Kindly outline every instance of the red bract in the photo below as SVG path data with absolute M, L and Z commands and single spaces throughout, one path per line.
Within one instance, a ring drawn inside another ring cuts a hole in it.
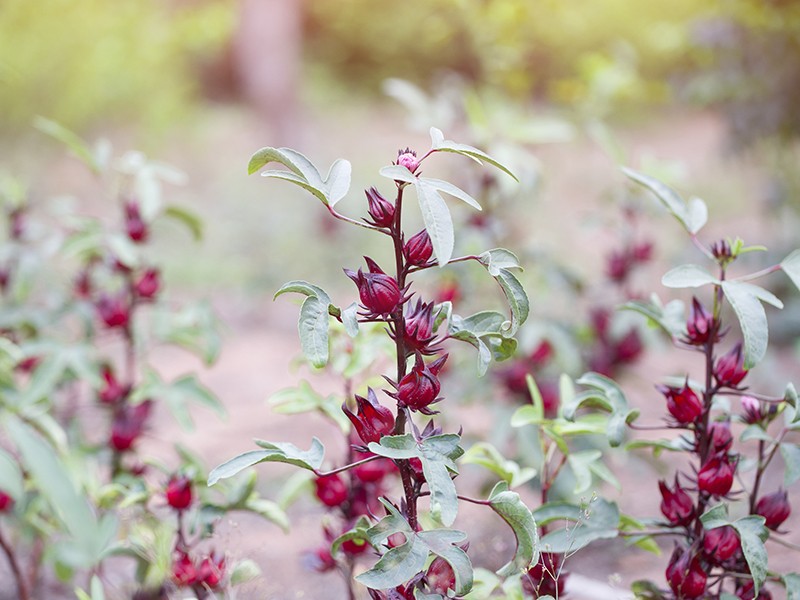
M 721 452 L 721 451 L 726 452 L 731 448 L 733 442 L 733 438 L 730 427 L 730 423 L 726 421 L 724 422 L 712 422 L 709 426 L 708 434 L 711 441 L 711 446 L 714 453 Z
M 357 414 L 353 414 L 346 405 L 342 405 L 342 410 L 351 422 L 362 441 L 366 444 L 373 442 L 379 442 L 382 436 L 390 434 L 393 430 L 395 421 L 394 416 L 389 408 L 382 406 L 378 401 L 374 391 L 368 387 L 367 399 L 357 395 L 355 399 L 357 403 Z
M 136 293 L 140 298 L 151 299 L 157 294 L 160 288 L 160 274 L 158 269 L 150 268 L 143 272 L 135 284 L 135 289 Z
M 686 383 L 682 388 L 678 388 L 667 386 L 658 386 L 657 388 L 665 397 L 667 401 L 667 407 L 671 415 L 675 418 L 677 422 L 683 425 L 692 424 L 699 418 L 703 411 L 703 406 L 702 402 L 695 392 Z
M 419 165 L 419 161 L 417 158 L 416 152 L 408 148 L 398 151 L 398 156 L 396 164 L 403 166 L 413 173 L 416 171 Z
M 0 512 L 8 512 L 13 508 L 14 502 L 13 498 L 4 491 L 0 490 Z
M 394 204 L 385 199 L 377 190 L 374 186 L 365 191 L 368 201 L 368 212 L 371 218 L 370 223 L 378 227 L 390 227 L 393 223 L 395 212 L 395 208 Z
M 396 470 L 394 464 L 390 459 L 383 458 L 371 461 L 353 468 L 353 473 L 356 478 L 362 482 L 367 483 L 374 483 L 380 481 L 388 474 Z
M 425 578 L 431 590 L 446 597 L 447 591 L 455 588 L 455 574 L 451 566 L 442 557 L 437 557 L 431 563 L 426 573 Z
M 735 469 L 726 453 L 722 452 L 711 457 L 703 466 L 697 474 L 697 481 L 699 489 L 714 496 L 725 496 L 730 490 L 733 483 Z
M 723 526 L 706 532 L 703 539 L 703 549 L 708 559 L 714 563 L 719 564 L 726 561 L 734 556 L 740 547 L 740 540 L 734 528 L 730 526 Z
M 192 481 L 184 475 L 173 475 L 169 480 L 166 487 L 165 494 L 166 500 L 170 507 L 180 511 L 186 509 L 191 505 L 193 498 Z
M 755 585 L 754 581 L 751 579 L 745 581 L 736 587 L 735 596 L 741 600 L 772 600 L 772 594 L 768 591 L 764 589 L 760 589 L 758 594 L 756 597 L 754 589 Z
M 385 315 L 393 312 L 402 300 L 402 294 L 396 280 L 382 271 L 373 260 L 365 257 L 371 272 L 363 273 L 361 269 L 356 272 L 347 269 L 343 271 L 357 285 L 361 302 L 368 312 L 374 315 Z
M 692 301 L 689 318 L 687 322 L 687 343 L 694 345 L 702 345 L 710 341 L 717 341 L 719 338 L 717 334 L 717 324 L 712 314 L 707 311 L 695 296 Z
M 428 413 L 426 408 L 435 401 L 440 390 L 440 383 L 437 376 L 447 358 L 447 354 L 428 365 L 427 365 L 418 353 L 413 369 L 398 383 L 396 396 L 399 401 L 413 410 L 417 410 Z
M 670 489 L 667 485 L 665 481 L 659 481 L 659 487 L 662 497 L 662 501 L 660 507 L 662 513 L 672 525 L 687 525 L 692 521 L 694 514 L 694 504 L 688 493 L 680 486 L 676 476 L 674 489 Z
M 121 293 L 114 296 L 104 294 L 96 301 L 96 309 L 100 318 L 107 327 L 112 328 L 124 328 L 128 326 L 130 318 L 130 309 L 128 301 L 124 293 Z
M 112 424 L 112 428 L 109 442 L 112 448 L 120 452 L 125 451 L 130 449 L 143 432 L 145 423 L 149 415 L 152 404 L 152 400 L 147 400 L 133 407 L 124 407 L 116 413 Z
M 365 552 L 370 546 L 365 540 L 359 539 L 351 539 L 343 542 L 342 541 L 341 548 L 344 553 L 349 556 L 356 556 Z
M 427 231 L 423 229 L 408 240 L 403 247 L 403 253 L 408 264 L 414 266 L 420 266 L 424 265 L 431 259 L 433 252 L 432 242 Z
M 788 501 L 788 493 L 784 490 L 780 490 L 763 497 L 759 500 L 756 506 L 755 513 L 765 518 L 765 526 L 770 529 L 775 530 L 787 519 L 791 512 L 791 507 Z
M 135 202 L 128 202 L 125 206 L 125 228 L 128 235 L 131 240 L 138 243 L 144 242 L 147 238 L 149 234 L 148 228 L 141 216 L 138 204 Z
M 338 506 L 345 502 L 348 498 L 348 490 L 345 483 L 338 474 L 334 474 L 316 478 L 315 484 L 316 490 L 316 495 L 321 502 L 327 506 L 332 507 Z
M 435 350 L 428 347 L 433 340 L 433 337 L 435 321 L 433 311 L 434 307 L 433 303 L 423 303 L 419 299 L 413 307 L 408 304 L 404 318 L 404 339 L 407 346 L 414 351 L 418 351 L 424 354 L 433 354 Z
M 172 570 L 172 578 L 174 582 L 180 586 L 189 586 L 197 583 L 197 569 L 191 557 L 185 552 L 179 551 L 173 559 Z
M 218 588 L 225 574 L 225 560 L 224 556 L 203 558 L 197 570 L 196 582 L 203 585 L 207 586 L 212 590 Z
M 117 403 L 125 397 L 128 391 L 126 387 L 121 384 L 116 378 L 111 366 L 107 364 L 101 368 L 101 375 L 104 381 L 104 385 L 100 390 L 98 396 L 101 403 L 113 405 Z
M 742 343 L 737 343 L 732 350 L 718 359 L 714 368 L 714 376 L 719 386 L 736 388 L 748 373 L 743 367 L 744 359 L 742 353 Z
M 698 556 L 693 556 L 688 552 L 676 547 L 666 571 L 666 578 L 674 594 L 681 599 L 691 600 L 702 597 L 706 590 L 707 576 Z

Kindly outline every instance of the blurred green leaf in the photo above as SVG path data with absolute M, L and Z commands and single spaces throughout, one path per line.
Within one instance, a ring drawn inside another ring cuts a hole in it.
M 450 140 L 445 140 L 442 131 L 432 126 L 430 130 L 431 144 L 431 150 L 436 151 L 456 153 L 471 158 L 480 164 L 486 162 L 501 170 L 517 181 L 517 177 L 505 166 L 491 157 L 483 151 L 468 145 L 454 142 Z
M 507 459 L 492 445 L 487 442 L 479 442 L 474 444 L 466 451 L 461 459 L 463 464 L 474 464 L 482 466 L 493 472 L 506 482 L 509 488 L 513 488 L 523 484 L 535 477 L 536 471 L 530 468 L 524 468 L 514 461 Z
M 694 288 L 710 284 L 720 284 L 719 280 L 702 267 L 694 264 L 686 264 L 674 268 L 665 274 L 662 278 L 662 285 L 672 288 L 685 288 L 689 287 Z
M 245 452 L 214 468 L 209 474 L 207 485 L 211 486 L 221 479 L 232 477 L 246 468 L 262 462 L 279 462 L 291 464 L 298 467 L 314 471 L 321 467 L 324 455 L 324 445 L 314 436 L 311 447 L 308 451 L 303 451 L 289 443 L 273 443 L 259 440 L 255 443 L 263 449 Z
M 436 187 L 422 179 L 417 178 L 413 181 L 425 227 L 431 239 L 435 256 L 440 267 L 445 266 L 451 259 L 454 246 L 454 228 L 450 212 L 444 200 Z
M 164 215 L 181 223 L 189 230 L 194 240 L 199 241 L 203 239 L 203 223 L 200 217 L 195 213 L 183 207 L 175 205 L 167 205 L 164 210 Z
M 744 369 L 750 369 L 763 359 L 766 353 L 768 342 L 768 325 L 765 311 L 760 301 L 762 299 L 752 288 L 758 287 L 744 283 L 732 281 L 726 281 L 722 283 L 722 288 L 726 298 L 735 312 L 742 332 L 744 343 Z
M 502 577 L 507 577 L 513 574 L 524 572 L 539 559 L 539 539 L 537 525 L 530 510 L 522 501 L 518 493 L 509 491 L 507 482 L 499 482 L 490 493 L 489 502 L 492 509 L 511 527 L 516 539 L 516 549 L 513 559 L 498 570 L 497 574 Z

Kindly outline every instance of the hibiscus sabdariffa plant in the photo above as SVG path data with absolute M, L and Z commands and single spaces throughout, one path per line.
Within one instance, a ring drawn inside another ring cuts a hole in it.
M 466 533 L 453 528 L 460 500 L 485 505 L 501 516 L 511 526 L 517 542 L 515 555 L 499 573 L 519 577 L 538 561 L 537 532 L 532 513 L 502 480 L 486 499 L 463 496 L 456 489 L 457 462 L 462 453 L 460 433 L 446 432 L 435 423 L 435 415 L 447 409 L 440 378 L 448 356 L 443 348 L 450 339 L 465 342 L 477 348 L 479 374 L 485 373 L 491 361 L 507 358 L 516 349 L 515 332 L 528 315 L 528 299 L 513 271 L 521 267 L 513 253 L 499 248 L 478 255 L 454 256 L 454 226 L 442 193 L 456 198 L 479 210 L 480 206 L 467 192 L 445 181 L 421 176 L 421 165 L 439 152 L 455 153 L 487 163 L 514 177 L 507 168 L 476 148 L 446 140 L 439 129 L 432 128 L 430 150 L 419 156 L 410 149 L 401 150 L 393 163 L 379 170 L 391 183 L 393 194 L 383 194 L 374 187 L 366 190 L 366 216 L 361 221 L 338 213 L 336 205 L 349 192 L 351 163 L 340 159 L 333 163 L 325 179 L 306 157 L 288 148 L 262 148 L 250 158 L 249 173 L 256 173 L 275 161 L 289 170 L 265 170 L 263 176 L 285 180 L 304 188 L 321 201 L 332 217 L 384 236 L 394 249 L 394 263 L 382 265 L 368 256 L 360 268 L 343 270 L 356 286 L 358 301 L 340 309 L 325 291 L 303 280 L 286 283 L 275 296 L 290 292 L 306 295 L 300 310 L 299 331 L 302 350 L 310 364 L 321 369 L 329 360 L 329 326 L 332 319 L 341 323 L 349 335 L 355 337 L 364 323 L 385 323 L 385 333 L 391 337 L 396 360 L 393 372 L 383 374 L 387 386 L 379 390 L 372 387 L 350 397 L 342 408 L 352 426 L 352 461 L 343 465 L 327 464 L 322 443 L 315 438 L 307 451 L 290 444 L 257 441 L 258 449 L 243 453 L 216 468 L 208 478 L 211 485 L 256 463 L 272 461 L 289 463 L 313 473 L 317 498 L 344 516 L 350 526 L 331 541 L 330 558 L 371 547 L 378 560 L 354 579 L 368 588 L 371 598 L 427 598 L 462 597 L 473 588 L 473 569 L 467 553 Z M 454 312 L 451 302 L 436 303 L 421 296 L 414 286 L 414 275 L 426 270 L 472 260 L 487 269 L 507 298 L 511 315 L 489 310 L 463 318 Z M 399 472 L 399 490 L 364 486 L 365 467 L 387 463 Z M 410 190 L 415 191 L 425 228 L 407 236 L 403 220 Z M 363 489 L 381 490 L 378 497 L 362 499 Z M 349 597 L 356 597 L 352 582 L 347 573 Z

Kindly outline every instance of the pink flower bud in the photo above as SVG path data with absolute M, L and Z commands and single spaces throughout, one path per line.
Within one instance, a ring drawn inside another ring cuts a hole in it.
M 424 354 L 428 354 L 433 353 L 429 347 L 434 338 L 434 330 L 435 320 L 433 312 L 434 307 L 433 303 L 423 303 L 418 299 L 415 306 L 412 309 L 409 303 L 405 312 L 404 321 L 404 339 L 407 346 L 414 351 L 418 351 Z
M 356 272 L 346 269 L 345 273 L 357 286 L 362 305 L 373 315 L 385 315 L 393 312 L 402 300 L 402 293 L 395 279 L 384 273 L 373 260 L 365 257 L 370 269 L 369 273 L 363 273 L 361 269 Z
M 357 409 L 357 414 L 353 414 L 344 404 L 341 408 L 353 425 L 358 435 L 365 444 L 372 442 L 379 442 L 382 436 L 391 434 L 394 428 L 395 420 L 391 410 L 381 405 L 372 389 L 368 388 L 367 398 L 356 395 Z
M 700 346 L 708 342 L 713 342 L 718 341 L 719 337 L 717 332 L 718 324 L 711 313 L 706 310 L 695 296 L 693 299 L 689 318 L 687 322 L 687 343 Z
M 657 389 L 666 397 L 668 410 L 678 423 L 685 425 L 694 423 L 701 415 L 703 411 L 703 406 L 702 402 L 695 392 L 686 384 L 681 388 L 677 388 L 669 386 L 658 386 Z
M 141 216 L 138 204 L 132 201 L 125 204 L 125 226 L 127 234 L 132 241 L 139 243 L 146 241 L 149 234 L 148 227 Z
M 730 490 L 733 483 L 735 467 L 730 462 L 729 456 L 724 453 L 719 453 L 709 458 L 697 474 L 697 481 L 699 489 L 714 496 L 725 496 Z
M 425 578 L 431 590 L 446 597 L 449 590 L 455 589 L 455 574 L 451 566 L 442 557 L 436 557 L 429 566 L 425 576 Z
M 755 513 L 765 518 L 765 526 L 770 529 L 775 530 L 788 518 L 791 512 L 791 507 L 788 500 L 788 493 L 784 490 L 780 490 L 763 497 L 759 500 L 756 506 Z
M 704 536 L 703 541 L 703 548 L 707 558 L 713 563 L 718 565 L 733 557 L 741 547 L 739 538 L 733 527 L 729 526 L 723 526 L 707 531 Z
M 112 423 L 112 427 L 109 442 L 112 448 L 119 452 L 127 451 L 132 448 L 134 444 L 143 432 L 146 421 L 149 416 L 152 405 L 152 400 L 147 400 L 137 405 L 124 407 L 116 413 Z
M 198 582 L 197 574 L 197 569 L 191 557 L 185 551 L 178 551 L 173 559 L 172 568 L 172 578 L 175 583 L 180 586 L 190 586 Z
M 416 153 L 408 148 L 398 151 L 398 156 L 396 164 L 403 166 L 413 173 L 416 171 L 419 166 L 419 162 Z
M 742 343 L 737 343 L 732 350 L 718 359 L 714 368 L 714 376 L 719 386 L 736 388 L 748 373 L 744 368 L 744 358 L 742 354 Z
M 437 376 L 447 358 L 447 354 L 427 366 L 418 353 L 415 364 L 409 373 L 402 378 L 397 387 L 396 398 L 403 404 L 414 410 L 420 410 L 424 412 L 426 408 L 436 400 L 440 389 L 440 383 Z
M 744 414 L 743 417 L 744 421 L 749 424 L 754 424 L 759 422 L 764 419 L 766 415 L 762 409 L 762 402 L 751 396 L 743 395 L 741 398 L 741 403 Z
M 143 272 L 142 274 L 136 282 L 134 288 L 138 297 L 145 299 L 151 299 L 157 294 L 160 288 L 160 274 L 158 269 L 150 268 Z
M 14 499 L 4 491 L 0 489 L 0 513 L 9 512 L 13 507 L 14 503 Z
M 692 520 L 694 516 L 694 505 L 692 500 L 688 493 L 680 486 L 676 476 L 674 489 L 670 489 L 667 485 L 665 481 L 659 481 L 659 487 L 662 497 L 662 501 L 660 507 L 662 513 L 672 525 L 688 525 Z
M 721 451 L 726 452 L 731 448 L 733 442 L 733 438 L 730 427 L 730 423 L 726 421 L 722 422 L 717 421 L 710 424 L 708 432 L 711 440 L 711 444 L 713 452 L 716 453 Z
M 324 504 L 329 507 L 334 507 L 339 506 L 347 500 L 349 495 L 347 486 L 338 473 L 317 478 L 315 482 L 316 494 L 317 498 Z
M 666 577 L 673 592 L 679 599 L 692 600 L 702 597 L 706 591 L 707 575 L 698 556 L 692 556 L 689 551 L 676 548 L 671 558 L 666 571 Z
M 395 208 L 394 204 L 385 199 L 373 186 L 370 189 L 365 191 L 368 201 L 368 211 L 372 224 L 378 227 L 389 227 L 393 224 L 395 213 Z
M 126 297 L 123 293 L 112 296 L 103 294 L 96 303 L 96 309 L 100 318 L 107 327 L 112 328 L 124 328 L 128 326 L 130 319 L 130 308 Z
M 426 264 L 431 259 L 433 252 L 432 242 L 426 229 L 423 229 L 408 240 L 403 247 L 403 253 L 408 264 L 414 266 L 421 266 Z
M 226 565 L 224 556 L 209 556 L 202 560 L 197 570 L 196 582 L 213 590 L 218 588 L 225 575 L 225 569 Z
M 182 475 L 173 475 L 168 481 L 165 492 L 166 499 L 169 506 L 176 510 L 181 511 L 187 508 L 191 505 L 193 498 L 192 482 L 189 477 Z

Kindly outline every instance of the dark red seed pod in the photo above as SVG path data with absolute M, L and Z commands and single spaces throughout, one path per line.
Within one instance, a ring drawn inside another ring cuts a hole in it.
M 706 492 L 714 496 L 725 496 L 730 490 L 733 483 L 735 469 L 726 453 L 721 452 L 708 459 L 698 473 L 697 478 L 698 488 L 702 491 Z
M 742 352 L 742 343 L 737 343 L 732 350 L 718 359 L 714 367 L 714 376 L 718 384 L 725 387 L 737 387 L 747 374 L 747 370 L 744 367 L 744 358 Z
M 694 556 L 687 550 L 676 548 L 666 570 L 666 578 L 674 594 L 680 599 L 691 600 L 702 597 L 706 592 L 707 575 L 698 556 Z
M 694 516 L 694 503 L 689 495 L 679 484 L 676 475 L 674 488 L 670 490 L 665 481 L 659 481 L 659 487 L 662 497 L 662 501 L 660 507 L 662 513 L 672 525 L 688 525 L 692 520 Z
M 193 498 L 192 480 L 184 475 L 173 475 L 166 484 L 165 495 L 168 505 L 174 509 L 181 511 L 186 509 L 191 505 Z
M 373 260 L 366 258 L 371 272 L 365 273 L 360 269 L 356 272 L 347 269 L 343 272 L 356 284 L 361 302 L 369 313 L 380 316 L 393 313 L 402 300 L 402 293 L 396 280 L 382 271 Z
M 657 389 L 666 397 L 668 410 L 678 423 L 686 425 L 695 423 L 701 415 L 703 411 L 703 403 L 696 393 L 687 384 L 680 388 L 669 386 L 658 386 Z
M 711 313 L 707 311 L 695 296 L 692 301 L 689 318 L 687 322 L 687 336 L 685 341 L 690 344 L 700 346 L 708 342 L 714 342 L 719 340 L 718 329 L 718 324 Z
M 755 513 L 764 517 L 766 527 L 773 530 L 777 529 L 789 516 L 791 512 L 791 507 L 788 500 L 788 495 L 786 491 L 781 489 L 760 499 L 756 506 Z
M 356 432 L 364 443 L 377 442 L 385 435 L 391 434 L 394 428 L 395 420 L 393 413 L 390 409 L 381 405 L 372 389 L 368 388 L 367 398 L 356 395 L 357 413 L 352 413 L 346 405 L 342 405 L 342 410 L 351 422 Z
M 403 254 L 408 264 L 414 266 L 421 266 L 427 264 L 433 254 L 433 247 L 432 242 L 427 230 L 423 229 L 408 240 L 403 247 Z
M 347 487 L 343 479 L 338 474 L 334 474 L 316 478 L 315 484 L 317 498 L 325 505 L 331 507 L 336 507 L 341 505 L 347 500 L 349 495 Z
M 365 191 L 368 201 L 368 212 L 371 219 L 369 222 L 378 227 L 390 227 L 393 223 L 395 215 L 395 208 L 394 204 L 385 199 L 377 190 L 374 186 Z

